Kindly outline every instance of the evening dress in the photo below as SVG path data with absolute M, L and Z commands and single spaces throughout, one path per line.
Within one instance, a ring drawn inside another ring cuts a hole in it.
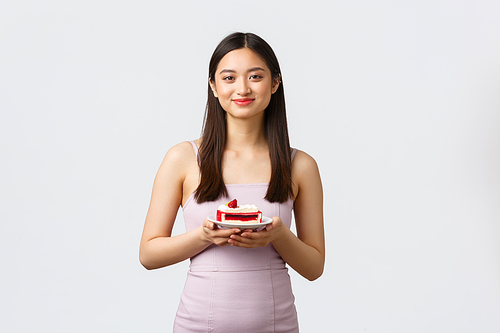
M 229 332 L 250 333 L 284 332 L 291 333 L 299 331 L 296 311 L 290 278 L 285 262 L 271 244 L 257 248 L 242 248 L 228 245 L 223 247 L 212 244 L 200 253 L 190 258 L 190 267 L 174 323 L 174 333 L 214 332 L 219 333 Z M 264 199 L 268 187 L 268 183 L 255 183 L 251 184 L 226 184 L 228 198 L 198 204 L 193 193 L 182 207 L 187 232 L 200 226 L 208 215 L 214 214 L 219 206 L 234 198 L 241 204 L 254 204 L 267 217 L 279 216 L 284 224 L 290 229 L 292 216 L 293 202 L 291 198 L 283 203 L 272 203 Z M 191 141 L 197 157 L 199 161 L 198 147 Z M 296 151 L 292 151 L 292 160 Z

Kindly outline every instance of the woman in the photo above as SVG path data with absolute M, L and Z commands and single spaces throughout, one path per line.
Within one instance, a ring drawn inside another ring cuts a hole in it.
M 322 275 L 325 256 L 322 187 L 318 168 L 313 158 L 303 152 L 290 149 L 287 129 L 283 85 L 279 64 L 270 46 L 262 39 L 254 34 L 234 33 L 222 40 L 213 53 L 209 67 L 208 98 L 202 138 L 178 144 L 168 151 L 158 171 L 140 245 L 140 261 L 148 270 L 163 267 L 191 258 L 191 264 L 174 325 L 174 332 L 298 332 L 298 325 L 290 280 L 285 263 L 311 281 Z M 267 216 L 272 216 L 272 223 L 259 231 L 219 228 L 205 217 L 216 212 L 217 207 L 234 198 L 240 203 L 255 204 Z M 187 233 L 171 237 L 171 233 L 179 206 L 182 206 Z M 297 235 L 290 231 L 292 208 L 295 216 Z

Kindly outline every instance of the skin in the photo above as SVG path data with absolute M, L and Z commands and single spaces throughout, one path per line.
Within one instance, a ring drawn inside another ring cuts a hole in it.
M 189 142 L 183 142 L 171 148 L 167 153 L 159 169 L 154 182 L 150 205 L 147 214 L 140 246 L 140 262 L 148 269 L 154 269 L 174 264 L 192 257 L 212 244 L 248 248 L 263 247 L 271 243 L 287 264 L 309 280 L 314 280 L 323 274 L 325 255 L 323 212 L 323 191 L 318 167 L 312 156 L 298 150 L 292 162 L 292 171 L 294 210 L 297 236 L 277 217 L 262 231 L 241 230 L 237 228 L 229 229 L 218 229 L 216 225 L 206 219 L 200 222 L 200 227 L 180 235 L 171 236 L 173 227 L 179 206 L 184 204 L 197 187 L 200 175 L 194 150 Z M 258 183 L 268 183 L 271 175 L 271 168 L 268 145 L 264 135 L 264 111 L 273 93 L 278 89 L 280 77 L 273 78 L 264 60 L 252 50 L 246 48 L 231 51 L 222 58 L 218 66 L 215 77 L 210 82 L 214 95 L 227 113 L 227 142 L 223 157 L 223 176 L 225 184 Z M 242 100 L 252 102 L 247 105 L 237 105 Z M 199 147 L 202 138 L 194 141 Z

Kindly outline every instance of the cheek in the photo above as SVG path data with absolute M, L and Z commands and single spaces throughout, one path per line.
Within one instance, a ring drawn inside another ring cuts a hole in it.
M 266 83 L 259 86 L 258 89 L 260 94 L 263 95 L 271 95 L 273 92 L 273 87 L 271 83 L 270 82 L 266 82 Z
M 219 96 L 226 97 L 231 95 L 231 92 L 229 88 L 228 90 L 228 87 L 223 85 L 219 85 L 219 87 L 217 91 L 219 95 Z
M 271 99 L 273 92 L 271 88 L 269 87 L 264 87 L 259 91 L 259 95 L 265 100 L 269 100 L 268 101 Z

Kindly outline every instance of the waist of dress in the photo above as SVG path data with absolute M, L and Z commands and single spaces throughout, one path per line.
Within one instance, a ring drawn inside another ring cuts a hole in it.
M 254 271 L 282 269 L 286 266 L 284 261 L 271 244 L 269 244 L 265 247 L 249 248 L 250 249 L 230 246 L 221 247 L 213 244 L 195 256 L 191 257 L 190 267 L 191 271 L 202 271 L 209 272 L 224 271 L 228 272 L 247 271 Z
M 216 265 L 202 264 L 195 264 L 191 261 L 190 267 L 190 271 L 197 272 L 232 272 L 251 271 L 274 270 L 278 270 L 285 269 L 287 265 L 283 262 L 258 265 L 245 265 L 245 263 L 241 263 L 241 265 L 229 265 L 231 266 L 220 265 L 214 266 Z

